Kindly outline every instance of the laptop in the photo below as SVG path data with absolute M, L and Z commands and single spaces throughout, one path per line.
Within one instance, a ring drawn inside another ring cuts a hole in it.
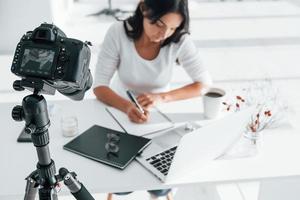
M 136 159 L 140 164 L 148 170 L 160 180 L 163 182 L 178 180 L 178 179 L 196 173 L 204 165 L 220 156 L 234 144 L 240 137 L 249 122 L 251 117 L 254 112 L 254 107 L 250 107 L 241 111 L 230 114 L 223 118 L 209 124 L 201 128 L 196 127 L 196 130 L 190 131 L 182 126 L 176 128 L 152 139 L 152 142 Z

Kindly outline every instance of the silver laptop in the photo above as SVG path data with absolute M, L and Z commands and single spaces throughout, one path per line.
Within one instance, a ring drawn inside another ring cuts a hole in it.
M 238 112 L 230 114 L 223 118 L 209 124 L 201 128 L 194 124 L 195 130 L 191 131 L 184 126 L 178 127 L 159 136 L 155 137 L 149 147 L 144 150 L 140 156 L 136 157 L 136 160 L 163 182 L 177 180 L 180 178 L 195 174 L 204 165 L 220 156 L 238 140 L 249 122 L 251 117 L 254 112 L 254 107 L 251 107 Z

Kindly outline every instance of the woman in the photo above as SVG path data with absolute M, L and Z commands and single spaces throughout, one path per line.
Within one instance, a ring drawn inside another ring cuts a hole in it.
M 99 55 L 95 73 L 94 90 L 97 99 L 126 113 L 131 121 L 138 123 L 143 123 L 147 121 L 149 114 L 147 110 L 151 107 L 160 103 L 173 101 L 195 97 L 200 95 L 204 88 L 211 83 L 210 75 L 203 67 L 196 48 L 189 35 L 189 19 L 188 4 L 187 0 L 144 0 L 139 3 L 133 16 L 122 22 L 117 22 L 110 27 L 106 35 Z M 191 78 L 193 82 L 175 90 L 170 90 L 169 86 L 172 76 L 172 71 L 176 61 L 180 63 Z M 135 105 L 126 98 L 126 90 L 133 90 L 137 95 L 137 100 L 146 112 L 142 114 Z M 166 195 L 171 190 L 153 191 L 152 196 L 156 197 L 162 195 Z M 117 75 L 112 83 L 112 78 L 116 71 Z

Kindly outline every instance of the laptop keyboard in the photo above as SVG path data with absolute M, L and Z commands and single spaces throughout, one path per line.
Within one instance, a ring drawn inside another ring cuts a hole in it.
M 167 175 L 172 161 L 175 153 L 176 151 L 177 146 L 176 146 L 167 150 L 155 155 L 151 157 L 146 159 L 151 165 L 157 169 L 162 173 L 165 175 Z

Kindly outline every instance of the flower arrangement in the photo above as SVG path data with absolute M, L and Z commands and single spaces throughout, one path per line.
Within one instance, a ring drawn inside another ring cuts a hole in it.
M 246 131 L 249 132 L 255 133 L 259 132 L 264 129 L 270 127 L 276 120 L 275 116 L 274 118 L 270 109 L 265 108 L 265 106 L 257 106 L 260 107 L 257 112 L 252 116 L 250 121 L 246 128 Z M 223 102 L 226 111 L 230 111 L 237 112 L 241 110 L 241 108 L 245 106 L 246 100 L 242 97 L 238 95 L 238 96 L 235 97 L 236 102 L 233 103 Z
M 289 108 L 287 103 L 280 97 L 280 94 L 276 87 L 273 87 L 272 81 L 268 80 L 263 81 L 259 81 L 251 82 L 241 89 L 233 89 L 229 92 L 233 95 L 228 95 L 223 104 L 225 112 L 238 112 L 246 107 L 255 106 L 256 108 L 247 125 L 244 130 L 243 135 L 235 145 L 223 155 L 223 158 L 230 159 L 240 157 L 244 157 L 253 156 L 257 154 L 262 143 L 262 131 L 269 128 L 274 128 L 286 122 L 287 117 L 285 116 Z
M 240 96 L 236 96 L 236 102 L 232 103 L 224 102 L 222 102 L 224 106 L 225 104 L 226 108 L 225 107 L 226 111 L 228 111 L 233 110 L 234 112 L 239 111 L 240 111 L 241 107 L 245 102 L 245 99 Z
M 272 125 L 273 122 L 274 124 L 274 118 L 272 118 L 272 115 L 271 110 L 264 110 L 261 108 L 256 115 L 253 115 L 247 127 L 246 126 L 246 131 L 254 133 L 260 132 L 262 130 Z
M 264 129 L 269 128 L 276 124 L 278 125 L 280 121 L 284 119 L 283 115 L 285 114 L 288 108 L 285 103 L 279 100 L 278 95 L 278 91 L 273 89 L 271 81 L 268 80 L 263 82 L 254 84 L 246 88 L 239 92 L 240 94 L 234 96 L 234 100 L 228 100 L 223 102 L 224 110 L 228 112 L 237 112 L 246 107 L 255 105 L 257 109 L 251 118 L 250 122 L 246 128 L 246 132 L 258 133 Z

